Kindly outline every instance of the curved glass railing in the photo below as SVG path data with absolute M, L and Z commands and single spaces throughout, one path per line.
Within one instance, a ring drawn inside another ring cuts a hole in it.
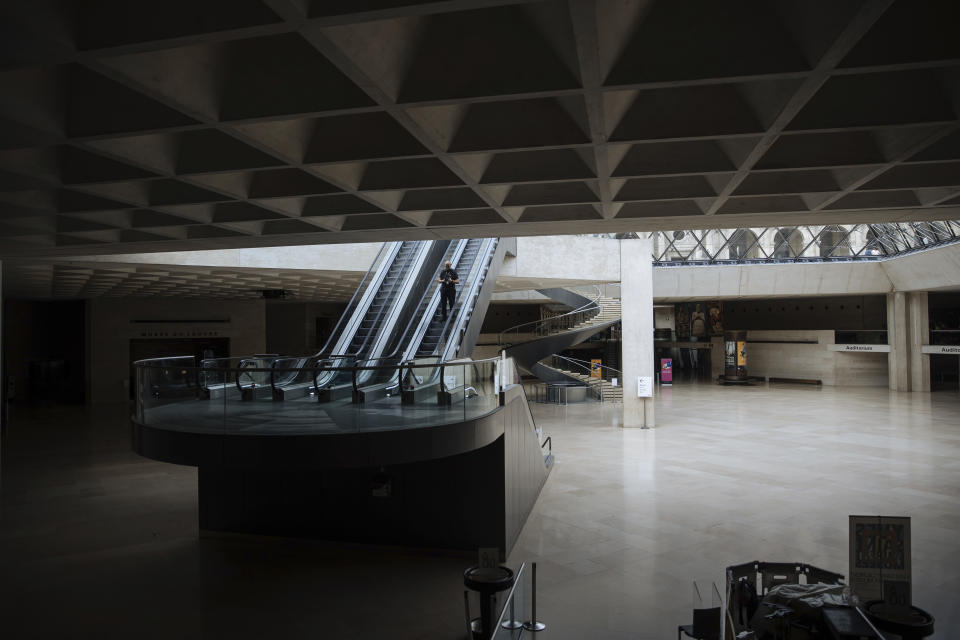
M 695 264 L 768 263 L 880 260 L 934 247 L 960 242 L 960 220 L 930 221 L 843 225 L 838 224 L 771 227 L 677 230 L 643 233 L 595 234 L 605 237 L 628 238 L 649 237 L 653 242 L 653 258 L 656 266 Z
M 481 417 L 499 408 L 501 388 L 516 383 L 515 368 L 509 359 L 466 360 L 419 367 L 415 364 L 335 367 L 318 358 L 230 358 L 204 361 L 199 367 L 193 357 L 183 357 L 143 360 L 135 363 L 136 381 L 134 419 L 142 425 L 167 430 L 217 434 L 290 435 L 328 434 L 420 428 L 462 422 Z M 356 404 L 349 398 L 323 403 L 317 402 L 318 389 L 314 386 L 300 397 L 276 401 L 271 379 L 286 378 L 313 381 L 326 372 L 352 381 L 367 373 L 380 373 L 402 380 L 443 381 L 417 394 L 417 382 L 405 397 L 389 396 L 363 404 Z M 308 361 L 307 366 L 289 367 L 285 363 Z

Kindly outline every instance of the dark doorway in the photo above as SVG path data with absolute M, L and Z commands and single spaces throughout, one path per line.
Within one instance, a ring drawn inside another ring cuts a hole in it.
M 60 301 L 6 300 L 3 309 L 3 370 L 5 378 L 3 388 L 13 402 L 35 404 L 82 404 L 85 400 L 85 305 L 83 300 Z
M 655 365 L 655 370 L 659 371 L 660 365 L 660 358 L 673 358 L 672 369 L 674 381 L 709 381 L 711 377 L 711 351 L 709 343 L 705 343 L 705 348 L 688 348 L 664 349 L 662 354 L 658 353 Z
M 960 356 L 948 354 L 930 354 L 930 368 L 931 372 L 930 379 L 931 391 L 960 391 Z
M 319 317 L 315 317 L 315 340 L 314 349 L 319 350 L 324 347 L 332 332 L 335 319 L 330 317 Z
M 221 358 L 229 356 L 229 338 L 177 338 L 173 339 L 160 338 L 156 339 L 130 339 L 130 397 L 133 398 L 133 394 L 136 387 L 135 382 L 134 362 L 145 359 L 184 356 L 193 356 L 195 363 L 199 364 L 201 360 L 209 358 Z

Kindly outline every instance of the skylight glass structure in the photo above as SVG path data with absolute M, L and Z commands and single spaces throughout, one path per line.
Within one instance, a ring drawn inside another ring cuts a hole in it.
M 657 231 L 646 233 L 653 241 L 654 263 L 660 265 L 696 264 L 876 260 L 960 241 L 960 221 L 939 221 L 841 225 L 818 225 L 692 230 Z M 620 238 L 639 237 L 636 233 L 615 235 Z

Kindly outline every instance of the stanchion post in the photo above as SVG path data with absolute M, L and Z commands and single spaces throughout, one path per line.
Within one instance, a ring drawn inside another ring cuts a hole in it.
M 465 620 L 466 624 L 466 640 L 472 640 L 473 636 L 472 629 L 472 622 L 470 614 L 469 599 L 469 591 L 464 589 Z
M 514 630 L 522 628 L 525 624 L 515 619 L 515 597 L 511 597 L 510 602 L 510 616 L 508 620 L 500 624 L 503 629 Z
M 537 586 L 537 564 L 535 561 L 532 565 L 531 613 L 531 620 L 523 624 L 523 628 L 528 631 L 533 632 L 538 632 L 543 630 L 547 627 L 544 623 L 537 621 L 536 608 Z

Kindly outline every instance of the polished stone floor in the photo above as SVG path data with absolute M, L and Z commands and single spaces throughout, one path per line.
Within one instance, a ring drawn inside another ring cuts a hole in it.
M 688 622 L 692 580 L 721 580 L 723 566 L 753 560 L 802 561 L 846 574 L 848 514 L 909 515 L 913 526 L 914 602 L 937 616 L 938 638 L 957 638 L 960 576 L 960 397 L 956 393 L 906 394 L 877 389 L 778 387 L 726 388 L 703 384 L 662 389 L 657 401 L 658 429 L 620 430 L 619 405 L 532 405 L 536 421 L 553 440 L 557 463 L 509 561 L 538 561 L 540 617 L 549 625 L 540 638 L 674 638 L 677 624 Z M 196 522 L 196 470 L 142 459 L 130 452 L 125 407 L 17 409 L 2 448 L 2 515 L 0 521 L 0 636 L 7 638 L 463 638 L 461 571 L 469 561 L 450 555 L 283 540 L 200 538 Z

